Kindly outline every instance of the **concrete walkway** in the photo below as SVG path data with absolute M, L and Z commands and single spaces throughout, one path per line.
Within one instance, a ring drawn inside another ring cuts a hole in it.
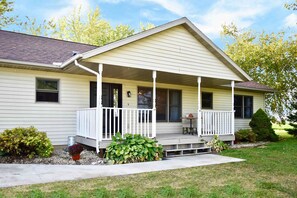
M 166 160 L 152 162 L 138 163 L 119 165 L 48 165 L 26 164 L 0 164 L 0 187 L 9 187 L 21 185 L 44 183 L 68 180 L 73 180 L 91 178 L 110 176 L 114 176 L 125 175 L 148 172 L 168 170 L 185 168 L 202 166 L 211 165 L 234 162 L 240 162 L 245 160 L 240 159 L 210 154 L 204 154 L 206 155 L 187 156 L 171 158 Z

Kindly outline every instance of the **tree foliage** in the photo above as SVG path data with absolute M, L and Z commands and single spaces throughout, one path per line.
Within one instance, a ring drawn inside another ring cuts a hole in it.
M 134 34 L 135 30 L 128 25 L 118 25 L 114 27 L 106 20 L 101 17 L 100 9 L 98 7 L 94 10 L 89 10 L 85 18 L 80 7 L 75 9 L 69 14 L 57 20 L 49 19 L 51 20 L 45 20 L 41 23 L 39 23 L 34 19 L 27 17 L 25 22 L 22 23 L 23 30 L 27 33 L 35 35 L 40 35 L 65 40 L 84 43 L 98 46 L 102 46 L 108 43 L 116 41 L 127 37 Z M 144 24 L 141 23 L 140 26 L 141 31 L 149 29 L 154 27 L 154 25 L 150 23 Z
M 1 29 L 6 26 L 11 24 L 15 23 L 16 19 L 16 17 L 8 16 L 6 16 L 6 14 L 13 11 L 13 2 L 11 1 L 4 0 L 0 0 L 0 29 Z
M 294 4 L 293 2 L 291 3 L 285 3 L 284 7 L 289 10 L 297 10 L 297 0 L 295 0 Z
M 292 109 L 293 109 L 292 113 L 288 116 L 288 120 L 290 123 L 290 125 L 294 128 L 290 129 L 285 129 L 287 130 L 289 134 L 294 135 L 296 138 L 297 136 L 297 94 L 295 94 L 294 99 L 294 101 L 292 105 Z
M 267 95 L 266 102 L 266 110 L 273 114 L 277 114 L 279 118 L 284 118 L 286 110 L 291 108 L 290 101 L 293 93 L 296 92 L 297 82 L 297 34 L 289 36 L 284 33 L 286 32 L 272 33 L 257 33 L 250 30 L 246 31 L 240 31 L 234 24 L 228 25 L 230 26 L 224 25 L 222 34 L 226 41 L 226 48 L 225 52 L 246 72 L 252 77 L 254 81 L 267 85 L 276 90 L 274 94 Z

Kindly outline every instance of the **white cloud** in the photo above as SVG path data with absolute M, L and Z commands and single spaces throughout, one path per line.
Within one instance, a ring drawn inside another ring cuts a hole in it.
M 179 16 L 185 16 L 187 12 L 187 7 L 184 1 L 182 4 L 182 1 L 178 0 L 146 0 L 144 1 L 151 2 L 157 4 L 161 6 L 165 9 Z
M 293 27 L 297 28 L 297 15 L 294 13 L 293 13 L 289 15 L 285 18 L 284 23 L 284 25 L 287 27 Z
M 126 1 L 124 0 L 100 0 L 100 2 L 107 3 L 116 4 Z
M 265 14 L 274 7 L 279 6 L 280 1 L 260 0 L 239 1 L 227 0 L 218 0 L 206 13 L 199 15 L 191 15 L 194 19 L 195 25 L 199 28 L 205 33 L 212 38 L 218 38 L 220 32 L 222 24 L 229 24 L 232 22 L 236 24 L 240 29 L 249 27 L 256 21 L 258 17 L 260 17 Z
M 181 0 L 128 0 L 100 0 L 100 2 L 106 3 L 117 4 L 123 2 L 127 2 L 136 4 L 143 3 L 153 3 L 158 5 L 162 7 L 170 12 L 179 16 L 184 16 L 187 12 L 188 9 L 189 11 L 189 7 L 188 7 L 186 2 Z
M 65 5 L 60 7 L 60 9 L 51 10 L 46 14 L 48 15 L 47 17 L 48 19 L 52 19 L 56 20 L 60 18 L 61 17 L 65 16 L 75 9 L 81 7 L 81 13 L 86 13 L 90 7 L 90 5 L 89 0 L 82 0 L 84 1 L 78 0 L 65 0 Z

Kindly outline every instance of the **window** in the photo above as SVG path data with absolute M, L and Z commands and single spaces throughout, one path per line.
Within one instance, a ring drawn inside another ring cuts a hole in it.
M 157 89 L 156 92 L 156 117 L 157 121 L 172 122 L 178 122 L 180 121 L 181 113 L 181 91 L 179 90 Z M 151 109 L 153 105 L 152 104 L 152 92 L 153 92 L 152 88 L 142 87 L 138 87 L 138 108 L 143 109 Z
M 36 101 L 39 102 L 58 102 L 59 100 L 59 82 L 58 80 L 50 79 L 45 79 L 37 78 L 36 81 Z
M 213 95 L 212 93 L 202 92 L 202 109 L 213 109 Z
M 251 96 L 249 96 L 235 95 L 234 98 L 235 117 L 236 118 L 251 118 L 253 114 L 253 97 Z

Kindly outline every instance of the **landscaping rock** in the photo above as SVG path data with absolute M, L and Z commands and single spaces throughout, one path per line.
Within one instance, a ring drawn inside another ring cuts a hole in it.
M 56 151 L 55 149 L 51 157 L 47 158 L 42 158 L 38 157 L 30 159 L 25 157 L 4 156 L 0 156 L 0 163 L 2 163 L 9 164 L 7 163 L 16 164 L 42 164 L 61 165 L 104 165 L 104 160 L 100 158 L 99 157 L 96 153 L 97 152 L 89 150 L 85 150 L 81 153 L 81 157 L 80 160 L 76 161 L 72 160 L 72 158 L 67 151 L 66 151 L 62 149 L 57 149 Z
M 254 143 L 243 143 L 235 144 L 229 147 L 233 149 L 246 148 L 262 147 L 270 142 L 258 142 Z

